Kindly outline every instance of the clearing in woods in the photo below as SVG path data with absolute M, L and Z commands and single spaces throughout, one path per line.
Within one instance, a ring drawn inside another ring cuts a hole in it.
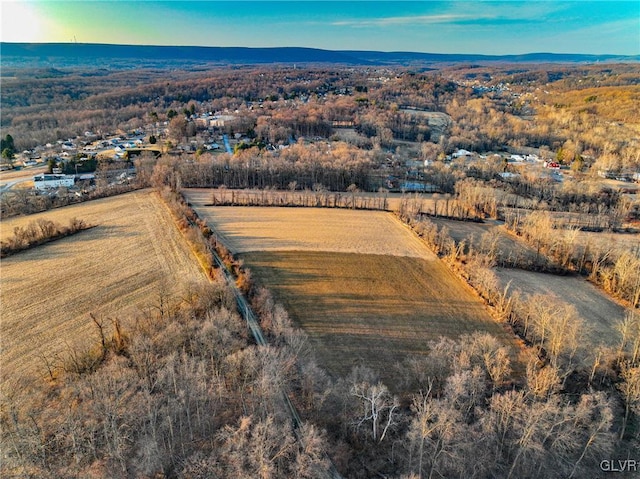
M 1 379 L 4 386 L 32 373 L 46 374 L 44 358 L 51 361 L 68 356 L 71 350 L 82 351 L 99 341 L 97 329 L 89 317 L 90 312 L 101 318 L 124 318 L 157 304 L 160 294 L 180 294 L 177 286 L 206 280 L 205 276 L 183 239 L 167 209 L 152 191 L 141 191 L 56 209 L 34 215 L 9 219 L 1 222 L 1 238 L 11 235 L 14 226 L 22 226 L 39 218 L 44 218 L 67 225 L 70 218 L 76 217 L 98 227 L 1 259 L 2 274 L 0 278 L 2 313 L 0 328 L 2 347 L 0 354 Z
M 390 213 L 381 212 L 302 208 L 205 207 L 189 197 L 199 215 L 213 227 L 234 253 L 238 253 L 258 281 L 270 289 L 291 315 L 293 320 L 306 331 L 322 365 L 334 375 L 346 375 L 355 365 L 363 364 L 377 370 L 388 385 L 398 389 L 401 385 L 396 363 L 414 355 L 426 353 L 427 342 L 441 336 L 456 337 L 476 331 L 487 331 L 511 348 L 515 361 L 518 349 L 513 335 L 494 320 L 480 299 L 464 284 L 411 232 Z

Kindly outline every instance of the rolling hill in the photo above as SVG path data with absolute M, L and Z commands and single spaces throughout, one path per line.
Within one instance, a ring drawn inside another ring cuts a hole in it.
M 467 62 L 544 63 L 585 63 L 623 61 L 640 61 L 640 56 L 534 53 L 515 55 L 445 54 L 412 52 L 342 51 L 295 47 L 252 48 L 244 47 L 164 46 L 96 44 L 82 43 L 13 43 L 1 42 L 0 49 L 3 63 L 48 63 L 81 64 L 118 64 L 133 59 L 156 63 L 205 63 L 235 65 L 249 64 L 316 63 L 359 65 L 419 65 Z

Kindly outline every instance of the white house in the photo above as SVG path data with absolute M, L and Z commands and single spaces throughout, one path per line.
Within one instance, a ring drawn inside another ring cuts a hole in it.
M 459 150 L 453 153 L 451 157 L 456 158 L 465 156 L 471 156 L 474 154 L 464 149 L 459 149 Z
M 232 122 L 236 119 L 236 117 L 232 115 L 218 115 L 213 117 L 213 118 L 209 120 L 209 126 L 212 127 L 217 127 L 221 128 L 225 126 L 225 124 Z
M 70 187 L 74 185 L 75 181 L 75 175 L 53 174 L 43 174 L 34 176 L 34 185 L 35 189 L 40 190 L 44 190 L 52 188 L 66 187 Z

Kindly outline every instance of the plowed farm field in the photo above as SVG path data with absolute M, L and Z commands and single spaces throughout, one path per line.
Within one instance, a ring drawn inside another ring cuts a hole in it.
M 488 310 L 471 289 L 463 283 L 411 232 L 390 213 L 307 208 L 207 207 L 187 192 L 188 198 L 196 210 L 215 230 L 233 252 L 238 253 L 259 283 L 269 288 L 288 311 L 295 323 L 306 331 L 322 365 L 335 376 L 347 375 L 356 364 L 375 368 L 389 386 L 398 386 L 397 363 L 412 356 L 426 353 L 428 342 L 442 336 L 454 338 L 477 331 L 486 331 L 497 337 L 513 351 L 513 358 L 517 361 L 518 347 L 512 335 L 493 319 Z
M 97 329 L 89 317 L 90 312 L 99 318 L 127 318 L 157 304 L 160 294 L 179 295 L 179 286 L 205 280 L 204 274 L 181 236 L 169 212 L 153 192 L 141 191 L 52 210 L 40 214 L 1 221 L 1 238 L 11 235 L 14 226 L 22 226 L 39 218 L 46 218 L 66 225 L 71 218 L 76 217 L 97 226 L 72 236 L 2 259 L 0 279 L 2 312 L 0 324 L 0 375 L 3 386 L 32 373 L 43 374 L 45 362 L 67 357 L 70 351 L 83 351 L 99 340 Z

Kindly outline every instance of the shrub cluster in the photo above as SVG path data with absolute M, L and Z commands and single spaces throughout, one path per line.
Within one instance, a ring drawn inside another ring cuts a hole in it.
M 30 248 L 49 242 L 72 235 L 79 232 L 94 227 L 86 224 L 82 219 L 72 218 L 67 227 L 47 219 L 40 219 L 30 222 L 27 226 L 21 227 L 15 227 L 13 236 L 0 243 L 0 257 L 5 257 Z
M 188 243 L 208 277 L 212 279 L 216 276 L 215 271 L 216 266 L 213 254 L 210 249 L 209 240 L 212 234 L 205 222 L 199 219 L 197 215 L 189 206 L 181 195 L 175 191 L 167 187 L 157 188 L 160 196 L 170 211 L 176 221 L 178 227 L 183 234 Z
M 63 188 L 59 190 L 57 194 L 53 195 L 34 195 L 26 191 L 10 191 L 0 196 L 0 211 L 3 217 L 9 217 L 36 213 L 52 209 L 95 199 L 113 196 L 139 189 L 138 184 L 112 184 L 107 186 L 97 188 L 81 195 L 71 194 Z

